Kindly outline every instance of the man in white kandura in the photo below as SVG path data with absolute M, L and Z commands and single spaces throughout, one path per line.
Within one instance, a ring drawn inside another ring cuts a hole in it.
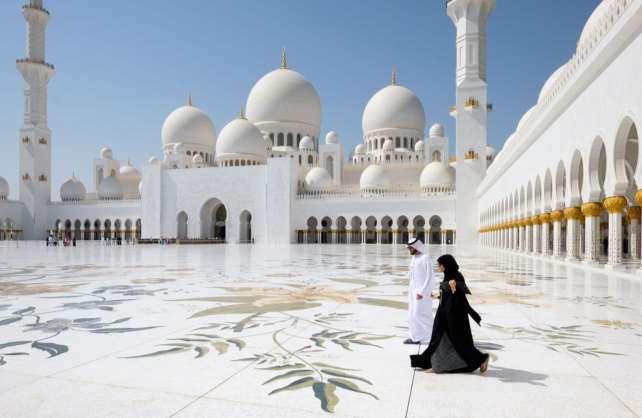
M 411 238 L 407 246 L 411 256 L 411 262 L 409 268 L 409 288 L 408 292 L 409 322 L 409 331 L 408 338 L 403 342 L 406 344 L 429 344 L 433 326 L 433 314 L 431 293 L 434 285 L 434 277 L 432 263 L 426 247 L 422 241 L 416 238 Z

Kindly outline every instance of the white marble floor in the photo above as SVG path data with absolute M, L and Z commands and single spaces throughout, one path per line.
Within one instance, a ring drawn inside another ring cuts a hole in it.
M 0 417 L 317 417 L 331 414 L 341 417 L 499 417 L 503 416 L 634 417 L 642 414 L 642 280 L 493 252 L 431 247 L 434 257 L 447 250 L 456 254 L 473 294 L 470 301 L 483 316 L 482 327 L 472 326 L 477 344 L 493 358 L 487 374 L 439 375 L 410 369 L 407 355 L 425 347 L 404 347 L 407 254 L 402 246 L 167 246 L 104 247 L 88 242 L 74 248 L 46 248 L 40 243 L 0 244 Z

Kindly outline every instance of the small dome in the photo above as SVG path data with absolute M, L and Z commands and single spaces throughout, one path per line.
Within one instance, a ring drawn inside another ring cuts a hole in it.
M 414 92 L 407 88 L 399 85 L 394 84 L 386 87 L 377 92 L 370 100 L 367 104 L 364 110 L 362 120 L 362 128 L 364 136 L 369 132 L 384 129 L 404 129 L 415 130 L 423 134 L 425 127 L 425 113 L 424 108 L 421 102 Z
M 85 199 L 86 193 L 86 189 L 82 182 L 76 179 L 74 175 L 72 177 L 62 184 L 60 188 L 60 197 L 62 201 L 80 201 Z
M 394 143 L 391 139 L 387 139 L 384 143 L 383 146 L 383 150 L 386 151 L 394 151 L 395 147 L 394 148 Z
M 299 146 L 299 150 L 304 151 L 314 151 L 314 143 L 310 137 L 308 136 L 304 136 L 301 140 Z
M 340 139 L 337 133 L 333 131 L 329 131 L 331 132 L 328 132 L 325 138 L 325 143 L 328 144 L 338 144 L 340 141 Z
M 384 168 L 379 165 L 372 164 L 365 168 L 361 175 L 360 180 L 360 189 L 364 191 L 380 191 L 389 189 L 391 183 L 389 178 Z
M 174 153 L 174 154 L 181 155 L 186 153 L 186 146 L 182 143 L 178 142 L 180 143 L 174 143 L 172 149 Z
M 414 151 L 418 153 L 423 152 L 425 147 L 424 142 L 423 140 L 420 140 L 416 142 L 414 147 Z
M 422 171 L 420 177 L 420 186 L 422 189 L 441 188 L 451 189 L 454 188 L 455 180 L 454 169 L 448 165 L 438 161 L 434 161 L 425 166 L 425 167 Z
M 611 7 L 617 4 L 617 0 L 602 0 L 595 9 L 585 24 L 577 44 L 580 48 L 585 41 L 589 41 L 593 34 L 600 31 L 606 17 Z
M 365 155 L 366 151 L 364 144 L 359 144 L 355 147 L 354 154 L 357 155 Z
M 442 125 L 440 124 L 433 124 L 430 129 L 429 132 L 429 137 L 444 137 L 444 129 Z
M 4 200 L 8 199 L 10 189 L 7 180 L 0 176 L 0 200 Z
M 321 105 L 319 96 L 313 85 L 299 73 L 287 68 L 281 68 L 270 72 L 257 81 L 250 91 L 246 104 L 247 118 L 253 123 L 270 122 L 300 123 L 309 125 L 319 129 L 321 120 Z
M 123 198 L 123 189 L 121 183 L 117 180 L 115 176 L 110 176 L 103 179 L 98 186 L 97 190 L 97 194 L 100 200 L 119 200 Z
M 187 144 L 205 147 L 213 150 L 216 144 L 216 134 L 214 126 L 207 114 L 195 106 L 189 105 L 185 105 L 173 111 L 165 120 L 162 127 L 161 136 L 163 145 L 173 144 L 179 142 Z
M 227 157 L 250 157 L 265 161 L 267 157 L 267 152 L 264 138 L 260 130 L 252 123 L 248 120 L 243 118 L 237 118 L 226 125 L 220 133 L 217 145 L 217 158 L 224 159 Z
M 126 165 L 122 166 L 119 170 L 119 175 L 118 173 L 119 178 L 139 178 L 140 180 L 141 174 L 141 173 L 128 162 Z
M 538 104 L 542 102 L 547 95 L 552 91 L 554 86 L 556 82 L 566 69 L 567 64 L 565 63 L 554 72 L 547 80 L 540 91 L 538 98 Z
M 328 171 L 324 168 L 320 167 L 313 167 L 307 174 L 304 181 L 306 190 L 313 191 L 324 191 L 331 190 L 334 186 L 332 178 Z
M 108 147 L 103 147 L 100 151 L 100 157 L 103 159 L 112 159 L 113 155 L 112 150 Z
M 158 158 L 154 157 L 150 157 L 148 161 L 149 164 L 151 165 L 155 165 L 160 163 L 160 160 Z
M 516 131 L 519 131 L 533 115 L 537 108 L 537 104 L 536 106 L 531 107 L 522 117 L 518 123 Z
M 199 154 L 198 153 L 194 155 L 192 159 L 193 164 L 198 165 L 200 165 L 204 163 L 203 157 Z

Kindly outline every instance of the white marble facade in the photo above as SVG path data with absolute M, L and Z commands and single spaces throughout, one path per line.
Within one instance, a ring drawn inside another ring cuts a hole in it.
M 331 130 L 322 137 L 322 110 L 320 96 L 312 83 L 289 66 L 284 50 L 279 68 L 272 70 L 255 83 L 239 116 L 218 131 L 207 114 L 193 104 L 191 94 L 185 104 L 169 114 L 161 129 L 161 157 L 151 157 L 147 166 L 138 169 L 115 158 L 109 147 L 103 147 L 93 161 L 91 186 L 87 186 L 73 176 L 60 187 L 59 200 L 54 197 L 50 178 L 52 170 L 50 132 L 47 122 L 47 82 L 55 75 L 54 66 L 45 61 L 45 31 L 50 14 L 41 0 L 30 0 L 23 8 L 28 31 L 26 57 L 17 61 L 25 80 L 25 115 L 20 137 L 20 179 L 17 199 L 11 199 L 7 182 L 0 180 L 0 238 L 42 239 L 49 233 L 83 240 L 121 237 L 142 239 L 199 240 L 233 242 L 280 242 L 396 243 L 415 235 L 433 243 L 454 243 L 457 235 L 456 209 L 459 189 L 470 197 L 470 186 L 480 182 L 494 151 L 485 145 L 485 120 L 478 128 L 484 132 L 484 150 L 449 157 L 449 141 L 441 125 L 434 123 L 426 136 L 426 115 L 420 99 L 410 88 L 401 85 L 395 71 L 389 85 L 376 92 L 365 106 L 362 119 L 363 140 L 352 152 L 345 149 L 339 134 Z M 462 169 L 480 165 L 462 181 L 457 180 L 455 159 L 463 161 Z M 483 21 L 494 6 L 494 0 L 482 0 L 486 12 L 466 18 Z M 448 5 L 451 10 L 479 0 L 454 0 Z M 484 37 L 485 28 L 470 36 Z M 485 62 L 485 51 L 480 51 L 478 59 Z

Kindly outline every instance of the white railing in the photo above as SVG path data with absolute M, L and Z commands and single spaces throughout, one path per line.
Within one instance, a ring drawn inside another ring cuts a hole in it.
M 416 185 L 395 186 L 395 190 L 379 190 L 363 191 L 357 186 L 344 186 L 336 190 L 328 191 L 310 191 L 304 190 L 299 192 L 296 197 L 297 200 L 342 200 L 365 199 L 371 200 L 390 199 L 434 199 L 445 198 L 456 195 L 454 190 L 434 191 L 426 191 L 422 190 Z

